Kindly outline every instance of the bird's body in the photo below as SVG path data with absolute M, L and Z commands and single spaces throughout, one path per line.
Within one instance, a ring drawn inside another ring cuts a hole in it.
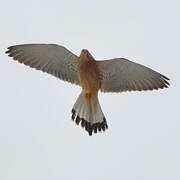
M 90 56 L 88 56 L 88 52 L 89 53 L 87 50 L 82 50 L 79 60 L 78 66 L 77 70 L 78 70 L 80 81 L 80 83 L 84 92 L 87 93 L 96 95 L 99 89 L 100 89 L 100 85 L 99 72 L 96 61 Z
M 9 47 L 7 52 L 9 56 L 14 58 L 14 60 L 18 60 L 19 62 L 42 71 L 53 75 L 61 79 L 78 85 L 82 87 L 82 91 L 75 104 L 72 110 L 72 118 L 77 124 L 81 124 L 90 135 L 99 131 L 104 131 L 108 128 L 106 120 L 104 115 L 101 109 L 98 99 L 98 91 L 100 90 L 104 92 L 114 92 L 150 90 L 162 88 L 167 88 L 169 84 L 167 80 L 170 80 L 163 75 L 151 69 L 123 58 L 120 58 L 103 61 L 96 61 L 89 52 L 88 50 L 83 49 L 79 57 L 75 55 L 68 50 L 62 46 L 51 44 L 27 44 L 23 45 L 18 45 Z
M 100 81 L 100 77 L 99 70 L 97 65 L 97 61 L 92 57 L 88 51 L 89 50 L 82 50 L 80 55 L 79 62 L 77 66 L 77 71 L 79 75 L 80 86 L 82 87 L 82 92 L 72 111 L 74 118 L 73 118 L 78 125 L 81 121 L 81 125 L 89 132 L 90 136 L 94 130 L 96 133 L 99 127 L 99 130 L 104 130 L 107 128 L 107 124 L 104 116 L 99 104 L 98 99 L 98 92 L 100 88 L 101 83 Z

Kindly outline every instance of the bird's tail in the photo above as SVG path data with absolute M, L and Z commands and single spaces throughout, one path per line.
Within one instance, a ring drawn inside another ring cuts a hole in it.
M 77 125 L 81 124 L 82 127 L 85 128 L 86 132 L 87 130 L 90 136 L 93 132 L 96 133 L 99 131 L 101 132 L 102 130 L 105 131 L 108 127 L 106 121 L 106 120 L 100 106 L 97 95 L 93 95 L 89 93 L 85 93 L 82 91 L 75 104 L 72 110 L 72 120 L 76 122 Z

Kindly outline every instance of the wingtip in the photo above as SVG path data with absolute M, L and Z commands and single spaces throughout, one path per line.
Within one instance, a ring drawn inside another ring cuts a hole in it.
M 10 50 L 5 51 L 6 54 L 9 54 L 10 52 Z
M 170 78 L 166 77 L 167 76 L 162 75 L 163 78 L 170 81 Z
M 162 77 L 164 80 L 164 85 L 167 89 L 170 85 L 170 82 L 167 81 L 171 81 L 169 80 L 171 79 L 165 76 L 163 74 Z
M 8 49 L 4 52 L 7 54 L 11 52 L 14 46 L 10 46 L 6 48 Z

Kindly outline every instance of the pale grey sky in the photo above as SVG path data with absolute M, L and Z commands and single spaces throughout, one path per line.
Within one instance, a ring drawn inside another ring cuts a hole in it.
M 146 1 L 142 0 L 130 1 L 113 0 L 109 1 L 92 1 L 31 0 L 27 1 L 21 0 L 8 1 L 2 0 L 0 10 L 1 33 L 0 52 L 0 111 L 0 180 L 7 180 L 57 180 L 61 179 L 66 180 L 114 179 L 133 180 L 180 180 L 180 118 L 179 111 L 180 73 L 179 69 L 180 63 L 179 49 L 180 45 L 180 21 L 179 0 L 156 0 Z M 13 45 L 22 43 L 56 43 L 64 46 L 78 55 L 83 48 L 87 48 L 96 59 L 106 59 L 118 57 L 124 57 L 147 66 L 171 78 L 171 86 L 167 89 L 156 91 L 105 94 L 99 93 L 99 99 L 110 129 L 104 133 L 89 137 L 87 133 L 71 121 L 71 110 L 81 90 L 80 88 L 57 79 L 47 74 L 32 69 L 13 61 L 4 54 L 7 47 Z

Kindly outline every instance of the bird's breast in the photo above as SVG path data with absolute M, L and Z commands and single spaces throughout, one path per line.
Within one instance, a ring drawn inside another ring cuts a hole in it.
M 80 79 L 81 85 L 84 91 L 90 93 L 88 92 L 93 93 L 97 93 L 97 92 L 100 88 L 100 82 L 98 69 L 96 63 L 96 61 L 87 61 L 83 59 L 80 59 L 78 66 L 79 77 Z

